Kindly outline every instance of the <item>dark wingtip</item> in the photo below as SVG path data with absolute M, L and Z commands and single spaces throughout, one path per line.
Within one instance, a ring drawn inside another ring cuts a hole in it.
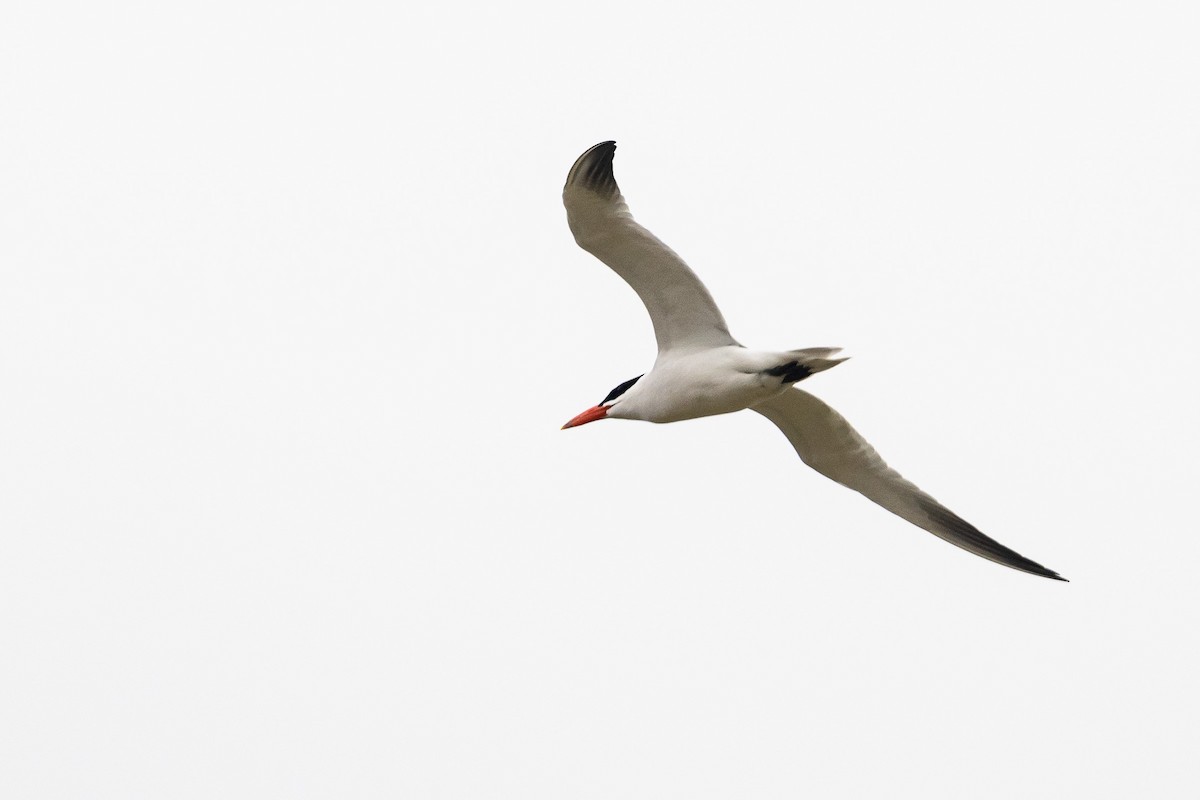
M 620 193 L 613 171 L 613 163 L 616 147 L 616 142 L 610 140 L 595 145 L 583 153 L 576 161 L 569 172 L 565 188 L 574 185 L 578 185 L 606 198 L 614 197 Z
M 971 547 L 959 544 L 970 551 L 973 547 L 984 553 L 997 562 L 1026 573 L 1064 582 L 1070 582 L 1057 573 L 1023 556 L 984 534 L 972 525 L 931 499 L 918 498 L 918 503 L 931 519 L 959 537 Z
M 1027 562 L 1037 567 L 1037 571 L 1030 569 L 1023 569 L 1028 573 L 1054 580 L 1068 583 L 1071 582 L 1054 571 L 1044 567 L 1026 559 Z

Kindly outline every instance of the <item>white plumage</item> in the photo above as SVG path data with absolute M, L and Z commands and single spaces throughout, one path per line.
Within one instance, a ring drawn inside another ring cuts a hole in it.
M 835 347 L 781 351 L 760 351 L 744 348 L 732 336 L 722 315 L 703 283 L 678 255 L 633 220 L 611 169 L 616 146 L 611 140 L 591 147 L 571 167 L 563 193 L 570 228 L 578 244 L 610 267 L 636 291 L 651 317 L 659 350 L 652 371 L 617 386 L 600 404 L 577 415 L 564 428 L 608 418 L 632 419 L 664 423 L 749 409 L 761 414 L 780 428 L 805 463 L 827 477 L 858 492 L 902 518 L 970 552 L 1020 571 L 1064 581 L 1059 575 L 989 538 L 888 467 L 874 449 L 831 407 L 793 384 L 842 362 Z

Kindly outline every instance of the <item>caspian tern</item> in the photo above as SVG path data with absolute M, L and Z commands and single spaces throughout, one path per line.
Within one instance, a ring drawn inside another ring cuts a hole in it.
M 578 245 L 611 268 L 636 291 L 650 315 L 658 346 L 658 355 L 650 372 L 619 384 L 599 403 L 566 422 L 564 429 L 604 419 L 629 419 L 665 423 L 750 409 L 766 417 L 782 431 L 805 464 L 838 483 L 856 491 L 905 520 L 969 552 L 1017 570 L 1057 580 L 1066 579 L 988 537 L 893 470 L 838 412 L 794 384 L 842 362 L 837 348 L 814 348 L 786 351 L 748 350 L 732 337 L 722 315 L 703 283 L 678 255 L 633 220 L 613 174 L 614 141 L 594 145 L 579 157 L 568 174 L 563 194 L 569 225 Z

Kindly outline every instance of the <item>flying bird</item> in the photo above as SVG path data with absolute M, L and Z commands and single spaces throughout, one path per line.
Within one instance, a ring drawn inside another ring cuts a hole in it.
M 665 423 L 749 409 L 767 418 L 783 432 L 805 464 L 834 481 L 856 491 L 905 520 L 969 552 L 1017 570 L 1057 580 L 1066 579 L 987 536 L 890 468 L 866 440 L 835 409 L 794 385 L 843 361 L 837 348 L 811 348 L 783 351 L 751 350 L 736 342 L 707 288 L 679 256 L 632 218 L 612 171 L 616 144 L 608 140 L 585 151 L 570 169 L 563 194 L 569 226 L 578 245 L 611 268 L 635 290 L 650 315 L 659 351 L 651 371 L 617 385 L 599 404 L 580 413 L 565 424 L 564 429 L 606 419 L 626 419 Z

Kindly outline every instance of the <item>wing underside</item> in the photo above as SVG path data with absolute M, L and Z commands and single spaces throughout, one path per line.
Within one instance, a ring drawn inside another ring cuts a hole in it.
M 800 389 L 791 389 L 751 408 L 772 421 L 787 437 L 803 461 L 821 474 L 860 493 L 886 509 L 925 530 L 969 552 L 1020 571 L 1058 580 L 1066 580 L 1050 570 L 992 539 L 942 505 L 887 465 L 870 444 L 837 412 L 818 398 Z
M 679 256 L 632 218 L 612 172 L 616 144 L 610 141 L 596 145 L 581 155 L 569 172 L 563 194 L 569 225 L 579 246 L 594 255 L 626 281 L 640 297 L 651 318 L 660 352 L 676 349 L 717 347 L 735 344 L 722 315 L 703 283 Z

